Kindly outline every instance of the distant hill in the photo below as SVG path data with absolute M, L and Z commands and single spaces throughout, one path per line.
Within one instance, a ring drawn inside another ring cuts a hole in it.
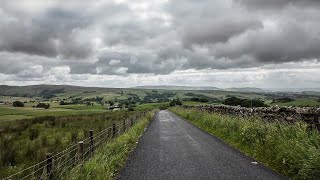
M 132 87 L 135 89 L 154 89 L 171 90 L 222 90 L 218 88 L 217 87 L 203 86 L 170 86 L 164 85 L 160 85 L 158 86 L 142 86 Z
M 258 93 L 271 92 L 279 92 L 296 93 L 309 93 L 307 94 L 314 93 L 318 93 L 320 92 L 320 88 L 267 88 L 261 89 L 263 88 L 247 87 L 240 88 L 232 87 L 234 88 L 230 88 L 222 89 L 226 91 L 241 92 L 254 92 Z
M 227 91 L 242 92 L 266 92 L 269 90 L 265 90 L 260 88 L 250 87 L 237 88 L 233 87 L 235 88 L 227 88 L 223 90 Z
M 320 92 L 320 88 L 273 88 L 273 89 L 271 88 L 269 89 L 268 90 L 276 92 L 315 92 L 319 93 Z
M 112 90 L 112 88 L 107 88 L 91 87 L 69 86 L 71 85 L 40 85 L 20 86 L 14 86 L 0 85 L 0 95 L 8 96 L 25 97 L 42 97 L 45 95 L 50 94 L 65 93 L 86 92 L 93 92 L 105 90 Z

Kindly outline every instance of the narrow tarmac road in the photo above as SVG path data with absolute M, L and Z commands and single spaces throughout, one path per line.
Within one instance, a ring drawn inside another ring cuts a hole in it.
M 247 180 L 268 179 L 273 180 L 285 178 L 261 165 L 253 163 L 254 160 L 246 156 L 237 150 L 231 147 L 215 137 L 203 131 L 168 111 L 159 111 L 155 116 L 144 135 L 141 138 L 137 147 L 130 155 L 126 165 L 122 171 L 118 175 L 118 180 L 139 180 L 146 179 L 150 180 L 157 179 L 165 179 L 163 180 L 176 179 L 190 180 L 199 179 L 243 179 Z

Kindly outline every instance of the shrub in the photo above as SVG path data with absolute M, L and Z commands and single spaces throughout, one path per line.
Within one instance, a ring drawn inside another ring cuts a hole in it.
M 128 107 L 129 112 L 130 111 L 134 111 L 134 109 L 135 105 L 133 104 L 129 104 Z
M 233 106 L 237 106 L 239 105 L 243 107 L 267 107 L 267 106 L 262 100 L 256 99 L 243 99 L 232 96 L 233 97 L 229 97 L 226 99 L 225 100 L 224 104 Z
M 169 108 L 169 105 L 167 104 L 164 104 L 160 105 L 159 109 L 161 110 L 165 110 Z
M 286 97 L 285 98 L 281 98 L 275 99 L 272 100 L 272 103 L 278 103 L 276 102 L 285 103 L 294 101 L 294 99 Z
M 64 101 L 60 101 L 60 103 L 58 104 L 62 105 L 66 105 L 71 104 Z
M 36 105 L 35 108 L 40 108 L 49 109 L 50 108 L 50 104 L 44 103 L 40 103 Z
M 114 102 L 112 101 L 110 101 L 108 102 L 110 106 L 113 106 L 114 104 Z
M 24 103 L 20 101 L 14 101 L 13 103 L 13 107 L 24 107 Z
M 174 99 L 168 104 L 171 106 L 181 106 L 182 105 L 182 101 L 181 103 L 180 99 L 176 98 L 178 99 Z

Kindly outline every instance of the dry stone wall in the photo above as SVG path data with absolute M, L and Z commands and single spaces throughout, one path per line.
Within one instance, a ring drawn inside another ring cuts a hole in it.
M 310 127 L 316 127 L 320 132 L 320 108 L 305 107 L 301 108 L 297 107 L 267 107 L 247 108 L 238 106 L 218 105 L 201 105 L 197 106 L 183 106 L 186 108 L 194 108 L 205 111 L 223 114 L 231 115 L 239 117 L 259 117 L 266 121 L 270 122 L 277 121 L 282 121 L 292 123 L 299 121 L 303 121 L 310 125 Z

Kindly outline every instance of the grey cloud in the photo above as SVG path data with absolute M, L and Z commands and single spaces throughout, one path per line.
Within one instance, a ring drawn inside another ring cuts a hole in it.
M 251 29 L 255 29 L 262 28 L 262 24 L 261 21 L 240 8 L 232 5 L 229 1 L 206 0 L 201 2 L 188 0 L 180 0 L 176 1 L 171 1 L 168 6 L 168 10 L 173 16 L 173 21 L 177 27 L 178 32 L 181 32 L 182 36 L 181 36 L 184 46 L 189 47 L 195 44 L 213 44 L 221 42 L 227 42 L 231 38 L 239 35 Z
M 231 1 L 211 0 L 196 1 L 192 0 L 179 0 L 169 1 L 155 11 L 151 9 L 134 9 L 135 1 L 116 3 L 112 1 L 65 1 L 58 0 L 51 4 L 38 7 L 25 7 L 16 0 L 2 0 L 0 6 L 0 74 L 16 74 L 20 77 L 39 77 L 52 67 L 67 66 L 71 69 L 66 74 L 116 75 L 127 76 L 131 74 L 154 74 L 159 75 L 168 74 L 178 70 L 194 69 L 198 70 L 209 69 L 221 69 L 259 67 L 268 64 L 281 64 L 287 62 L 295 62 L 315 59 L 319 62 L 320 54 L 320 25 L 318 21 L 320 14 L 313 6 L 318 7 L 318 1 L 312 0 L 301 1 L 287 0 L 235 0 Z M 157 15 L 139 16 L 151 11 Z M 264 12 L 259 11 L 264 9 L 272 11 Z
M 67 62 L 69 67 L 70 67 L 70 73 L 73 74 L 97 74 L 97 69 L 95 65 L 91 63 L 81 62 Z
M 117 71 L 120 68 L 127 68 L 126 74 L 127 73 L 146 73 L 165 74 L 169 73 L 175 70 L 176 66 L 169 63 L 171 62 L 167 61 L 158 61 L 157 57 L 151 54 L 147 53 L 142 53 L 138 54 L 132 53 L 125 53 L 109 52 L 104 54 L 98 59 L 100 59 L 95 65 L 102 70 L 100 73 L 105 74 L 118 74 Z M 118 63 L 113 65 L 109 62 L 113 60 L 117 60 L 120 62 Z
M 317 0 L 234 0 L 234 1 L 239 3 L 252 9 L 256 9 L 275 10 L 282 9 L 289 6 L 297 6 L 308 7 L 319 6 L 320 4 L 320 2 Z
M 77 12 L 72 12 L 66 11 L 60 8 L 52 8 L 41 14 L 37 14 L 33 17 L 29 17 L 26 13 L 24 17 L 14 16 L 14 14 L 8 14 L 8 16 L 12 16 L 18 20 L 14 20 L 5 22 L 3 18 L 0 17 L 1 25 L 0 32 L 2 35 L 0 39 L 0 49 L 12 52 L 23 52 L 29 54 L 39 55 L 51 57 L 55 57 L 59 55 L 69 58 L 70 57 L 80 58 L 88 56 L 92 51 L 89 42 L 84 42 L 84 45 L 74 43 L 75 39 L 80 37 L 75 36 L 76 30 L 84 28 L 88 25 L 88 20 Z
M 320 37 L 310 31 L 299 24 L 295 23 L 284 23 L 280 25 L 280 30 L 276 32 L 268 31 L 263 31 L 251 32 L 243 36 L 243 38 L 239 40 L 235 40 L 228 43 L 216 46 L 214 54 L 218 57 L 226 57 L 232 59 L 241 57 L 245 55 L 252 56 L 259 62 L 278 63 L 295 61 L 299 61 L 307 59 L 316 59 L 320 58 L 320 53 L 319 49 L 320 43 Z
M 240 35 L 248 30 L 262 28 L 262 24 L 260 21 L 248 19 L 235 19 L 231 18 L 233 19 L 224 19 L 217 22 L 206 22 L 200 24 L 205 24 L 205 26 L 199 26 L 191 27 L 188 29 L 186 31 L 183 35 L 183 40 L 184 44 L 188 46 L 194 44 L 212 44 L 222 42 L 224 43 L 234 36 Z

